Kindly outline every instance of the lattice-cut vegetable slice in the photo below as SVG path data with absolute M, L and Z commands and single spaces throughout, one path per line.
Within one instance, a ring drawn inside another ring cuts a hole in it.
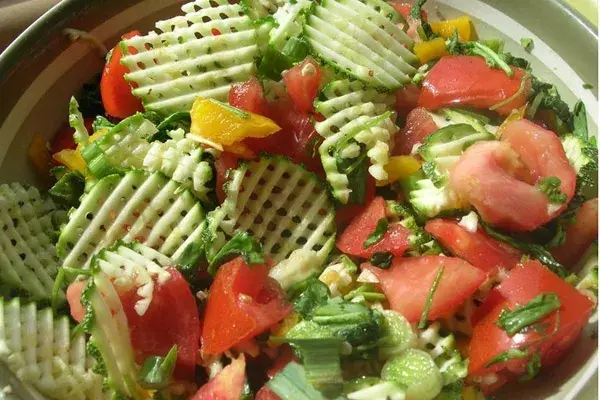
M 241 0 L 241 4 L 245 13 L 255 19 L 265 17 L 274 14 L 281 7 L 286 4 L 286 0 Z
M 255 59 L 259 54 L 257 42 L 257 32 L 250 17 L 244 14 L 240 4 L 231 4 L 226 0 L 198 0 L 182 5 L 185 15 L 156 23 L 157 32 L 151 32 L 145 36 L 137 36 L 120 43 L 124 53 L 122 63 L 131 71 L 124 77 L 137 86 L 132 92 L 136 96 L 141 98 L 146 110 L 152 110 L 164 115 L 179 111 L 189 111 L 196 96 L 226 101 L 231 84 L 247 80 L 255 70 Z
M 132 170 L 123 175 L 110 175 L 101 179 L 82 197 L 80 206 L 70 213 L 68 222 L 61 231 L 57 246 L 58 255 L 64 259 L 63 266 L 73 268 L 86 268 L 92 256 L 105 247 L 120 239 L 126 242 L 138 241 L 175 259 L 181 255 L 187 246 L 199 241 L 203 229 L 204 213 L 202 207 L 195 197 L 181 185 L 158 172 L 150 174 L 139 170 Z
M 21 381 L 31 385 L 44 396 L 57 399 L 108 399 L 111 395 L 102 391 L 102 377 L 94 372 L 95 361 L 86 354 L 86 339 L 83 332 L 72 333 L 68 317 L 64 316 L 56 317 L 50 308 L 38 310 L 35 303 L 22 304 L 19 298 L 5 300 L 0 298 L 0 346 L 2 350 L 0 358 Z
M 435 322 L 426 329 L 418 332 L 418 341 L 419 347 L 431 355 L 443 376 L 445 385 L 453 383 L 466 377 L 468 372 L 468 359 L 463 358 L 456 346 L 455 337 L 452 333 L 444 334 L 440 333 L 441 326 L 439 322 Z
M 403 19 L 394 8 L 382 0 L 361 1 L 357 0 L 325 0 L 313 8 L 304 25 L 304 33 L 310 45 L 312 54 L 335 68 L 342 73 L 360 80 L 374 87 L 393 90 L 402 87 L 416 71 L 412 64 L 417 63 L 417 58 L 407 47 L 411 47 L 413 42 L 397 24 Z
M 269 44 L 278 51 L 282 51 L 291 37 L 297 37 L 301 35 L 303 31 L 303 25 L 306 13 L 314 3 L 312 0 L 298 0 L 294 1 L 289 1 L 282 5 L 273 16 L 276 22 L 276 26 L 269 34 Z
M 55 230 L 54 217 L 62 212 L 57 209 L 52 200 L 41 195 L 37 189 L 15 184 L 0 184 L 0 280 L 5 287 L 19 291 L 36 300 L 49 299 L 52 293 L 53 279 L 56 276 L 59 262 L 52 237 Z
M 275 156 L 263 156 L 257 161 L 245 163 L 232 173 L 232 178 L 227 187 L 227 197 L 221 206 L 209 214 L 205 234 L 207 258 L 211 260 L 227 239 L 237 231 L 246 231 L 262 243 L 265 253 L 276 262 L 286 259 L 296 249 L 316 250 L 319 261 L 323 262 L 333 247 L 335 239 L 335 212 L 326 187 L 317 177 L 302 166 L 293 163 L 286 158 Z
M 161 172 L 173 180 L 182 184 L 201 200 L 208 203 L 211 189 L 208 185 L 213 177 L 212 167 L 207 160 L 208 154 L 198 143 L 185 137 L 182 128 L 169 133 L 173 137 L 165 142 L 157 141 L 149 142 L 150 137 L 157 132 L 157 127 L 140 113 L 123 120 L 98 140 L 85 147 L 82 152 L 84 158 L 92 175 L 99 178 L 131 168 L 145 169 L 150 172 Z
M 393 120 L 393 107 L 395 100 L 393 95 L 378 92 L 374 89 L 364 87 L 363 83 L 345 79 L 331 82 L 321 91 L 320 100 L 315 102 L 315 109 L 327 119 L 315 124 L 315 130 L 326 139 L 320 147 L 319 151 L 328 181 L 336 198 L 344 204 L 348 203 L 353 190 L 349 177 L 353 174 L 348 170 L 355 167 L 368 157 L 371 163 L 368 172 L 378 180 L 387 180 L 387 173 L 384 168 L 389 161 L 392 141 L 398 129 Z M 364 176 L 356 179 L 364 180 Z M 347 163 L 351 167 L 344 167 Z

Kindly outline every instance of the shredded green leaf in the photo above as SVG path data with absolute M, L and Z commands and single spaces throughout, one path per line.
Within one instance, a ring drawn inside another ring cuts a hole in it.
M 521 382 L 528 381 L 532 379 L 538 375 L 540 371 L 542 366 L 541 361 L 541 354 L 539 350 L 534 353 L 534 354 L 529 361 L 526 366 L 526 374 L 519 379 Z
M 432 304 L 434 295 L 441 280 L 444 270 L 444 266 L 442 265 L 437 274 L 434 280 L 430 289 L 426 300 L 425 307 L 421 316 L 421 318 L 418 324 L 418 329 L 423 329 L 426 327 L 428 319 L 428 315 Z
M 327 286 L 315 277 L 306 280 L 292 287 L 289 292 L 295 311 L 305 318 L 311 315 L 314 309 L 319 306 L 326 304 L 329 298 L 329 290 Z
M 245 232 L 238 232 L 219 250 L 209 265 L 208 270 L 209 273 L 214 276 L 219 266 L 223 261 L 226 258 L 233 255 L 241 255 L 247 264 L 263 264 L 265 261 L 262 245 L 255 239 Z
M 581 86 L 585 89 L 594 89 L 594 85 L 587 83 L 585 83 Z
M 369 260 L 370 263 L 375 266 L 382 269 L 386 269 L 390 267 L 394 256 L 391 252 L 377 252 L 373 254 Z
M 177 358 L 177 345 L 174 345 L 169 351 L 165 357 L 151 356 L 144 361 L 138 377 L 138 382 L 142 388 L 156 390 L 162 389 L 168 386 L 172 376 Z
M 586 108 L 583 102 L 579 101 L 574 105 L 573 116 L 573 135 L 577 136 L 586 141 L 589 139 L 587 119 L 587 115 Z
M 528 357 L 528 351 L 517 348 L 512 348 L 493 357 L 486 365 L 486 369 L 490 367 L 497 364 L 504 363 L 512 359 L 522 359 Z
M 536 186 L 538 190 L 546 195 L 551 203 L 560 204 L 564 204 L 567 200 L 567 195 L 560 190 L 561 180 L 556 177 L 547 177 L 542 179 L 538 182 Z
M 363 244 L 363 248 L 366 249 L 372 246 L 382 240 L 388 229 L 388 222 L 386 217 L 379 219 L 376 226 L 375 230 L 369 234 Z
M 509 336 L 512 336 L 546 316 L 559 309 L 561 305 L 559 298 L 555 293 L 544 293 L 535 297 L 526 304 L 510 310 L 505 309 L 501 312 L 496 324 L 498 326 L 507 332 Z
M 533 39 L 529 38 L 521 38 L 520 42 L 522 47 L 527 51 L 530 52 L 532 49 L 534 44 Z
M 505 61 L 503 57 L 481 42 L 472 41 L 463 43 L 459 39 L 457 30 L 455 31 L 452 38 L 450 38 L 447 44 L 447 49 L 450 54 L 459 55 L 474 55 L 483 57 L 488 65 L 493 68 L 497 68 L 502 69 L 511 78 L 514 74 L 514 73 L 509 64 Z

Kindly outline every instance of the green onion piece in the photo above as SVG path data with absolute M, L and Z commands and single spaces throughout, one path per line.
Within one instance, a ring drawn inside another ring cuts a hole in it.
M 118 174 L 120 171 L 120 169 L 110 164 L 106 159 L 102 153 L 100 156 L 93 159 L 87 163 L 87 167 L 89 171 L 94 177 L 98 179 L 114 174 Z
M 526 304 L 522 306 L 517 307 L 512 310 L 503 309 L 495 325 L 506 331 L 509 336 L 513 336 L 524 328 L 529 326 L 546 316 L 560 308 L 561 303 L 558 297 L 555 293 L 544 293 L 535 297 Z
M 528 357 L 528 351 L 517 348 L 512 348 L 493 357 L 485 366 L 487 368 L 497 364 L 504 363 L 512 359 L 522 359 Z
M 426 327 L 428 319 L 428 315 L 433 301 L 433 297 L 441 280 L 444 269 L 443 265 L 439 270 L 434 280 L 430 289 L 426 300 L 425 307 L 421 316 L 421 318 L 418 324 L 418 328 L 423 329 Z
M 168 386 L 170 380 L 175 367 L 177 356 L 177 345 L 174 345 L 165 357 L 153 356 L 148 357 L 143 364 L 138 377 L 138 382 L 142 388 L 155 390 L 162 389 Z
M 61 176 L 60 178 L 48 192 L 52 199 L 57 203 L 69 207 L 76 206 L 79 202 L 79 197 L 83 194 L 85 187 L 85 177 L 78 171 L 70 171 Z
M 526 375 L 523 376 L 518 380 L 522 382 L 527 381 L 532 379 L 539 374 L 542 366 L 541 361 L 541 354 L 539 350 L 534 353 L 534 354 L 529 361 L 526 366 Z
M 269 389 L 279 396 L 283 400 L 325 400 L 327 399 L 308 382 L 304 368 L 297 363 L 291 362 L 280 372 L 271 379 L 266 385 Z
M 586 108 L 583 102 L 579 101 L 574 105 L 573 116 L 573 134 L 587 141 L 589 137 L 588 131 L 587 118 Z
M 369 234 L 363 244 L 363 248 L 366 249 L 382 240 L 388 229 L 388 223 L 387 218 L 383 217 L 378 220 L 375 230 Z
M 215 99 L 209 99 L 207 100 L 222 107 L 233 113 L 237 116 L 243 119 L 250 119 L 251 117 L 250 113 L 235 107 L 228 104 Z

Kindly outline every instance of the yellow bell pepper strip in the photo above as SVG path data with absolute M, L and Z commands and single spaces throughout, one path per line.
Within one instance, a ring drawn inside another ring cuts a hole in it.
M 421 64 L 424 64 L 430 61 L 448 54 L 447 52 L 445 40 L 439 37 L 432 40 L 423 42 L 415 43 L 413 50 L 414 54 L 418 57 Z
M 81 144 L 77 146 L 77 149 L 66 149 L 56 153 L 52 157 L 53 159 L 71 170 L 75 170 L 85 174 L 86 163 L 81 154 L 82 145 Z M 89 137 L 88 143 L 91 143 L 103 136 L 109 129 L 105 128 L 99 130 Z
M 522 119 L 526 116 L 525 115 L 527 108 L 527 104 L 526 104 L 521 107 L 512 111 L 508 116 L 502 123 L 498 129 L 495 135 L 498 139 L 500 139 L 507 124 L 510 122 Z
M 244 159 L 254 159 L 256 155 L 254 152 L 243 143 L 236 143 L 229 146 L 224 146 L 224 151 L 237 155 Z
M 402 179 L 406 178 L 416 172 L 421 168 L 421 162 L 412 156 L 392 156 L 384 168 L 388 175 L 388 179 L 384 181 L 377 181 L 376 186 L 384 186 Z
M 224 146 L 230 146 L 247 138 L 264 138 L 279 131 L 280 127 L 269 118 L 259 115 L 241 110 L 224 103 L 211 99 L 206 99 L 198 97 L 195 101 L 190 112 L 192 121 L 191 125 L 190 134 L 204 138 Z
M 280 323 L 271 328 L 271 336 L 276 337 L 283 337 L 295 326 L 299 323 L 301 319 L 300 315 L 296 312 L 292 312 L 285 317 Z M 275 348 L 281 345 L 281 342 L 276 340 L 268 340 L 267 345 L 271 348 Z
M 51 161 L 50 154 L 47 143 L 43 137 L 39 135 L 35 135 L 28 149 L 28 157 L 36 172 L 44 182 L 50 182 L 50 163 Z
M 458 33 L 458 37 L 461 42 L 466 42 L 472 40 L 476 37 L 476 33 L 469 17 L 463 16 L 455 19 L 436 22 L 430 22 L 430 25 L 433 32 L 443 38 L 448 39 L 452 37 L 456 30 Z

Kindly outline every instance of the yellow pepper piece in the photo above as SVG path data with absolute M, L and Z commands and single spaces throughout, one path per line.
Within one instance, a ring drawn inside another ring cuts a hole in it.
M 388 179 L 384 181 L 377 181 L 376 186 L 384 186 L 405 178 L 416 172 L 421 168 L 421 164 L 415 157 L 409 156 L 395 156 L 390 158 L 389 162 L 385 165 L 384 169 L 388 174 Z
M 432 40 L 423 42 L 415 43 L 413 50 L 414 54 L 418 57 L 421 64 L 424 64 L 430 61 L 443 56 L 447 54 L 446 44 L 443 38 L 438 37 Z
M 235 154 L 241 157 L 246 159 L 250 159 L 254 158 L 255 155 L 253 151 L 246 146 L 245 144 L 241 143 L 236 143 L 234 144 L 229 146 L 225 146 L 224 151 Z
M 496 133 L 496 137 L 499 139 L 501 138 L 504 130 L 507 124 L 510 122 L 522 119 L 525 117 L 526 110 L 527 108 L 527 104 L 526 104 L 517 109 L 513 110 L 508 116 L 502 123 L 498 129 Z
M 280 127 L 270 119 L 259 115 L 240 110 L 225 103 L 209 99 L 197 98 L 194 103 L 191 110 L 191 134 L 204 138 L 224 146 L 230 146 L 247 138 L 263 138 L 279 131 Z
M 292 328 L 300 322 L 300 315 L 296 312 L 292 312 L 285 317 L 278 325 L 271 329 L 271 336 L 278 337 L 282 337 L 286 335 Z M 282 343 L 278 341 L 267 340 L 267 345 L 272 348 L 278 347 Z
M 444 38 L 451 38 L 454 34 L 457 30 L 459 39 L 462 42 L 473 40 L 476 35 L 471 22 L 470 18 L 466 16 L 463 16 L 455 19 L 436 22 L 429 22 L 433 32 Z
M 39 135 L 35 135 L 28 149 L 28 157 L 34 168 L 39 177 L 45 181 L 49 181 L 50 175 L 50 153 L 48 149 L 47 144 L 44 138 Z
M 71 170 L 75 170 L 85 174 L 86 163 L 81 154 L 81 145 L 78 145 L 77 149 L 66 149 L 54 154 L 52 157 L 54 160 L 62 164 Z M 89 142 L 91 143 L 97 140 L 105 134 L 108 130 L 107 128 L 99 130 L 89 137 Z

